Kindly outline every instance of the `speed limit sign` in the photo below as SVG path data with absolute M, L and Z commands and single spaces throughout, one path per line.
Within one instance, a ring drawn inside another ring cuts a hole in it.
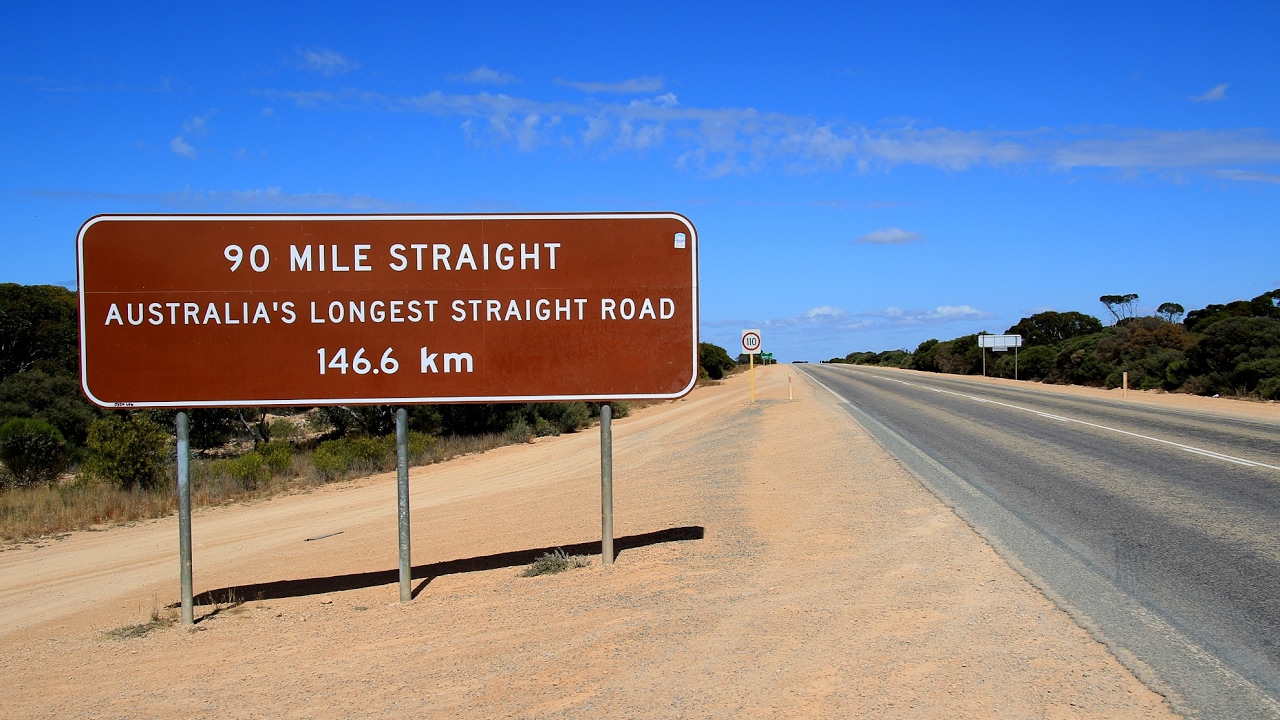
M 761 331 L 758 329 L 743 329 L 741 339 L 741 345 L 744 353 L 752 355 L 759 354 L 762 342 L 761 337 Z

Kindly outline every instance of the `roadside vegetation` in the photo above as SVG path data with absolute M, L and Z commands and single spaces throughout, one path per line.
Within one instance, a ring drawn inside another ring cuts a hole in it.
M 573 569 L 590 566 L 591 560 L 588 556 L 576 555 L 570 556 L 562 549 L 557 549 L 540 556 L 527 566 L 521 574 L 522 577 L 535 577 L 543 575 L 556 574 Z
M 15 542 L 72 531 L 165 516 L 176 510 L 176 412 L 106 411 L 89 404 L 79 389 L 79 347 L 76 294 L 62 287 L 0 284 L 0 541 Z M 190 413 L 192 505 L 196 507 L 259 499 L 395 469 L 394 408 L 389 406 L 338 406 L 303 408 L 194 409 Z M 600 403 L 572 403 L 429 405 L 408 407 L 410 465 L 422 465 L 544 437 L 576 432 L 598 422 Z M 737 367 L 723 348 L 705 343 L 700 347 L 701 377 L 714 382 Z M 628 402 L 612 402 L 614 417 L 626 417 L 633 407 Z
M 1043 312 L 1024 318 L 1005 332 L 1022 335 L 1024 344 L 1017 356 L 1017 374 L 1020 379 L 1111 388 L 1120 387 L 1124 372 L 1128 372 L 1130 388 L 1280 401 L 1280 288 L 1251 299 L 1212 305 L 1188 312 L 1178 303 L 1162 303 L 1154 316 L 1135 316 L 1138 294 L 1104 295 L 1099 300 L 1109 313 L 1110 326 L 1093 316 L 1079 312 Z M 825 362 L 899 367 L 934 372 L 974 375 L 982 373 L 983 361 L 976 334 L 948 340 L 927 339 L 913 351 L 855 352 Z M 987 375 L 1014 378 L 1014 353 L 987 353 Z

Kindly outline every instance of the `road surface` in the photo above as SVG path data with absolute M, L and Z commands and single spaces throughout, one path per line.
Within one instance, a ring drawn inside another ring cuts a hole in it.
M 963 380 L 951 376 L 834 365 L 809 365 L 804 371 L 840 398 L 879 439 L 1058 600 L 1156 684 L 1173 690 L 1188 707 L 1208 717 L 1278 717 L 1280 692 L 1280 424 L 1093 398 Z

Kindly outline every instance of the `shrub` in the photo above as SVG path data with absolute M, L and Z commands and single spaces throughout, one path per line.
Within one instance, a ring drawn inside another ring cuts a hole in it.
M 0 383 L 0 418 L 38 418 L 46 421 L 58 429 L 65 441 L 71 446 L 81 446 L 85 443 L 88 426 L 102 413 L 86 401 L 80 391 L 78 379 L 69 375 L 51 375 L 38 370 L 30 370 L 7 377 Z
M 538 437 L 559 436 L 561 433 L 557 426 L 541 416 L 535 415 L 533 429 L 534 435 Z
M 277 440 L 273 440 L 260 446 L 257 451 L 271 472 L 278 475 L 284 474 L 292 465 L 295 448 L 291 443 Z
M 345 472 L 348 468 L 345 460 L 340 453 L 337 448 L 322 443 L 312 454 L 311 459 L 312 464 L 318 476 L 324 480 L 331 480 Z
M 724 348 L 711 343 L 701 342 L 699 346 L 699 356 L 700 376 L 704 371 L 711 380 L 719 380 L 723 378 L 724 374 L 733 370 L 736 364 Z
M 297 422 L 289 418 L 279 417 L 271 422 L 269 428 L 269 436 L 274 439 L 287 440 L 295 440 L 302 434 L 302 430 Z
M 250 451 L 231 461 L 228 469 L 229 473 L 241 487 L 247 490 L 253 490 L 261 483 L 269 479 L 271 470 L 263 456 L 258 451 Z
M 437 439 L 429 434 L 417 432 L 409 432 L 407 436 L 407 451 L 410 464 L 420 464 L 427 459 L 428 455 L 433 451 L 437 443 Z
M 321 443 L 312 454 L 312 463 L 318 475 L 325 480 L 331 480 L 353 470 L 374 471 L 389 469 L 396 464 L 396 446 L 394 434 L 381 437 L 348 437 Z M 410 464 L 422 461 L 434 448 L 437 439 L 424 433 L 410 432 L 407 436 L 407 448 Z
M 523 416 L 514 419 L 506 431 L 507 435 L 512 442 L 519 443 L 523 443 L 528 442 L 533 439 L 535 435 L 533 428 Z
M 590 408 L 583 402 L 566 403 L 566 406 L 557 421 L 562 432 L 575 432 L 587 426 L 591 421 Z
M 522 577 L 534 577 L 549 574 L 556 574 L 572 569 L 589 566 L 591 560 L 585 556 L 569 556 L 561 548 L 554 551 L 545 553 L 533 561 L 522 573 Z
M 67 445 L 61 433 L 52 425 L 40 419 L 14 418 L 0 426 L 0 458 L 17 485 L 29 485 L 52 480 L 65 467 Z
M 87 444 L 93 454 L 87 464 L 91 473 L 128 489 L 137 486 L 146 489 L 155 489 L 163 485 L 165 464 L 170 438 L 163 428 L 144 415 L 121 416 L 109 415 L 93 422 L 89 428 Z

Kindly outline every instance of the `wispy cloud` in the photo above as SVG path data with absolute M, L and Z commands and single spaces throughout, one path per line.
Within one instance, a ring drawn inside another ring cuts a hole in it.
M 202 116 L 195 116 L 183 122 L 182 127 L 182 133 L 168 141 L 170 148 L 175 154 L 192 160 L 197 159 L 197 152 L 194 146 L 186 138 L 191 136 L 202 137 L 208 133 L 208 122 L 214 113 L 210 112 Z
M 901 245 L 924 241 L 925 237 L 921 233 L 906 231 L 897 227 L 889 227 L 884 229 L 870 232 L 854 240 L 854 244 L 893 245 Z
M 1214 102 L 1221 101 L 1226 99 L 1226 92 L 1230 83 L 1223 83 L 1215 86 L 1203 94 L 1192 96 L 1188 99 L 1194 102 Z
M 212 113 L 206 115 L 193 117 L 183 122 L 183 133 L 196 136 L 203 136 L 207 134 L 208 130 L 208 123 Z
M 753 318 L 748 319 L 738 318 L 704 323 L 709 327 L 722 327 L 758 325 L 763 328 L 778 329 L 807 327 L 835 331 L 848 331 L 910 326 L 929 326 L 961 321 L 977 320 L 993 317 L 991 313 L 977 309 L 969 305 L 945 305 L 932 308 L 904 309 L 892 306 L 883 309 L 855 313 L 830 305 L 821 305 L 794 316 L 767 319 Z
M 1222 169 L 1209 172 L 1211 176 L 1237 181 L 1258 182 L 1273 184 L 1280 184 L 1280 174 L 1270 173 L 1259 171 L 1252 171 L 1237 169 Z
M 446 79 L 452 82 L 461 82 L 477 84 L 486 84 L 503 86 L 519 81 L 514 75 L 489 68 L 485 64 L 469 72 L 451 75 Z
M 664 79 L 659 76 L 643 76 L 616 82 L 604 82 L 576 81 L 560 79 L 556 80 L 557 84 L 574 88 L 587 93 L 643 94 L 657 92 L 663 89 Z
M 196 159 L 197 155 L 195 149 L 180 136 L 171 139 L 169 143 L 170 149 L 177 155 L 191 159 Z
M 300 68 L 318 73 L 326 77 L 333 77 L 359 69 L 360 64 L 335 51 L 327 49 L 299 51 Z
M 524 152 L 547 146 L 605 153 L 665 151 L 672 164 L 712 177 L 759 172 L 773 167 L 790 173 L 846 169 L 865 174 L 907 165 L 930 166 L 956 173 L 979 167 L 1031 166 L 1062 173 L 1088 169 L 1116 170 L 1125 175 L 1149 173 L 1180 177 L 1189 173 L 1212 174 L 1228 169 L 1265 170 L 1280 163 L 1280 141 L 1275 130 L 1252 128 L 1229 130 L 1161 130 L 1108 127 L 1041 128 L 1021 131 L 961 130 L 943 127 L 922 127 L 908 120 L 895 127 L 874 127 L 743 108 L 709 108 L 681 105 L 672 92 L 620 102 L 582 101 L 542 101 L 498 93 L 450 94 L 437 91 L 411 96 L 393 96 L 353 89 L 340 92 L 259 90 L 268 99 L 294 102 L 300 109 L 325 107 L 397 112 L 417 112 L 460 117 L 468 140 L 476 144 L 513 145 Z M 1254 181 L 1250 175 L 1239 174 L 1233 179 Z
M 180 192 L 160 193 L 126 193 L 62 190 L 31 190 L 31 196 L 57 200 L 82 201 L 117 204 L 135 208 L 158 207 L 172 210 L 191 211 L 228 210 L 255 211 L 292 211 L 341 210 L 375 212 L 420 211 L 427 209 L 416 203 L 393 201 L 365 195 L 326 192 L 322 190 L 311 193 L 291 193 L 272 188 L 225 191 L 203 191 L 186 189 Z

